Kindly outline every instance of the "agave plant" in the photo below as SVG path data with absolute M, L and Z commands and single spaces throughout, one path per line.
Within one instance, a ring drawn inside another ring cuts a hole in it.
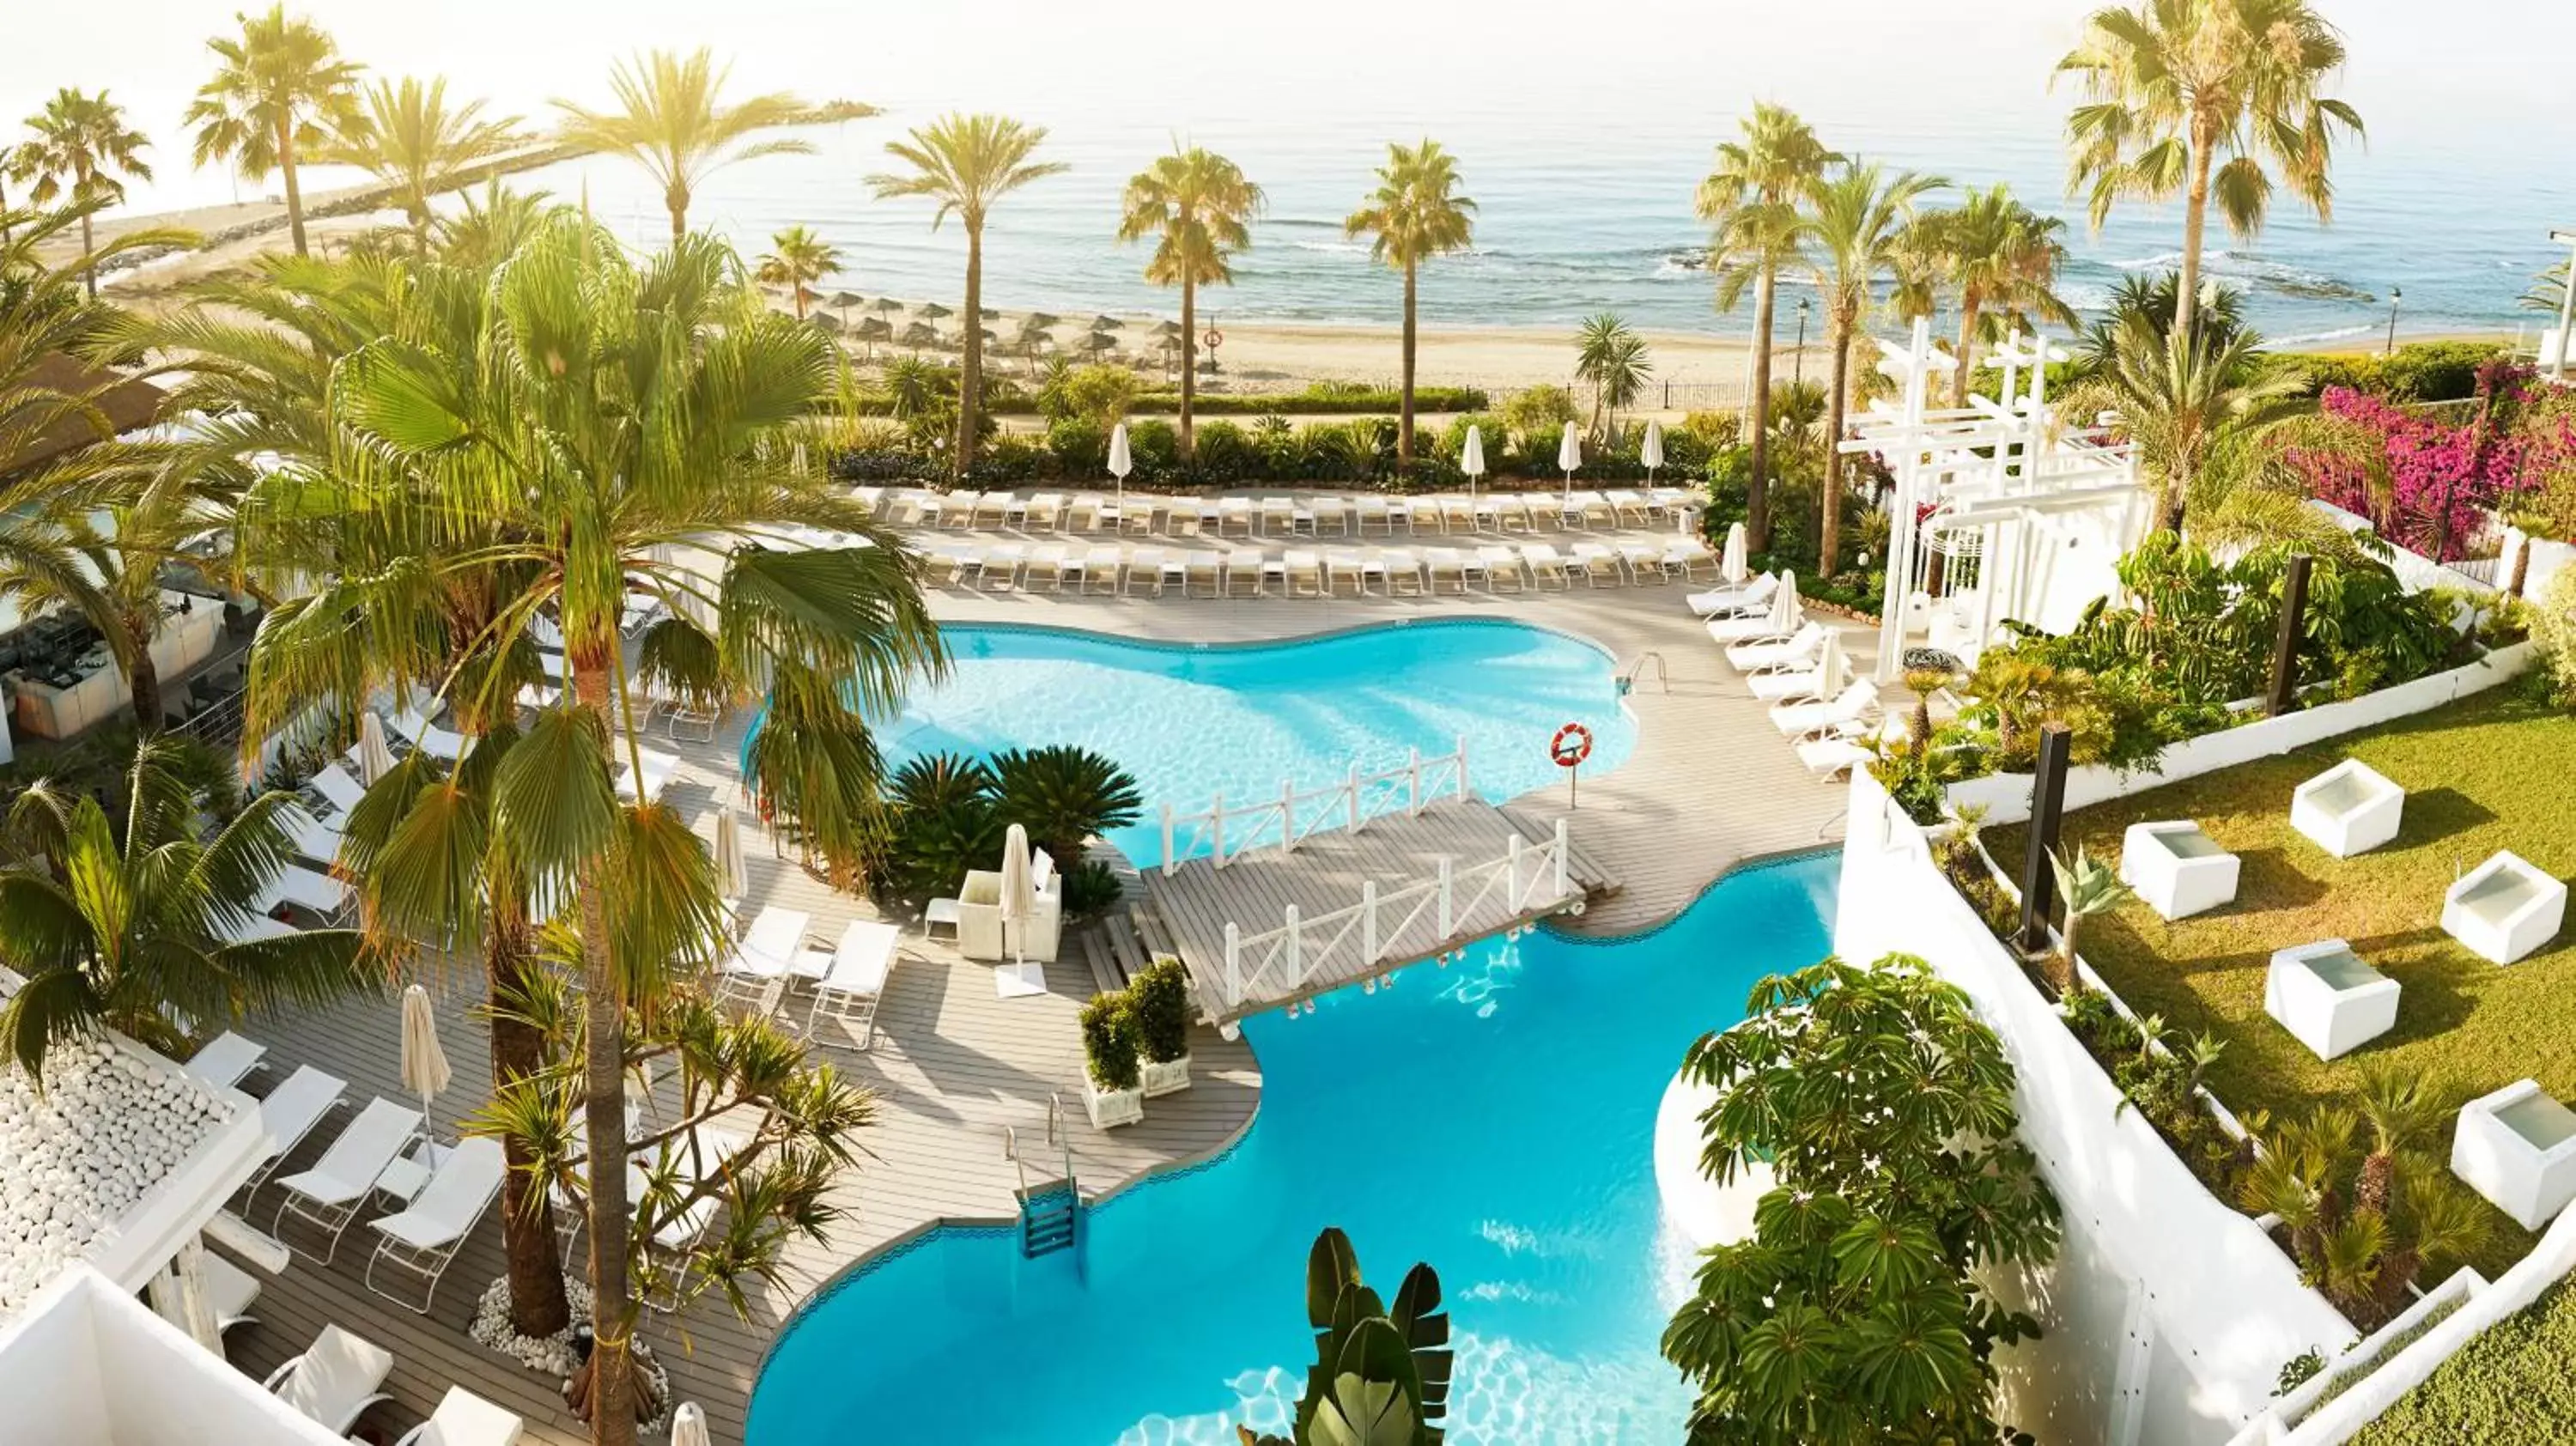
M 2061 995 L 2071 989 L 2077 977 L 2079 925 L 2084 918 L 2111 910 L 2133 894 L 2110 866 L 2092 857 L 2080 843 L 2071 859 L 2055 852 L 2049 857 L 2064 918 L 2061 946 L 2056 957 L 2058 975 L 2051 981 Z
M 1006 751 L 993 757 L 990 767 L 1001 822 L 1019 824 L 1027 830 L 1034 844 L 1067 868 L 1081 858 L 1088 840 L 1132 823 L 1140 816 L 1142 802 L 1136 778 L 1105 755 L 1070 745 Z
M 1339 1228 L 1326 1228 L 1309 1251 L 1307 1307 L 1318 1350 L 1289 1437 L 1258 1436 L 1247 1427 L 1237 1427 L 1242 1446 L 1436 1446 L 1440 1442 L 1453 1358 L 1437 1273 L 1419 1262 L 1406 1274 L 1391 1307 L 1363 1282 L 1352 1244 Z

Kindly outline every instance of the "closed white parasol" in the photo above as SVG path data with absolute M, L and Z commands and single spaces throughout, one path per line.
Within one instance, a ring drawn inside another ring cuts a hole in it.
M 1471 501 L 1475 497 L 1478 480 L 1487 468 L 1479 424 L 1471 424 L 1467 432 L 1461 452 L 1460 469 L 1469 481 Z
M 1012 966 L 995 970 L 996 994 L 1006 998 L 1041 994 L 1045 988 L 1042 965 L 1031 965 L 1025 958 L 1025 941 L 1028 924 L 1035 912 L 1036 902 L 1030 844 L 1024 827 L 1014 822 L 1007 830 L 1000 873 L 999 915 L 1004 935 L 1010 940 L 1014 959 Z
M 1641 448 L 1641 463 L 1647 469 L 1649 485 L 1654 483 L 1654 474 L 1664 463 L 1663 431 L 1659 420 L 1650 420 L 1647 425 Z
M 371 787 L 388 773 L 395 763 L 384 733 L 383 719 L 370 707 L 361 711 L 358 761 L 363 783 Z
M 401 1080 L 405 1089 L 421 1097 L 425 1131 L 433 1099 L 450 1083 L 451 1071 L 438 1038 L 433 1005 L 424 987 L 414 983 L 403 991 L 401 1015 Z
M 1127 427 L 1123 421 L 1115 426 L 1110 440 L 1107 463 L 1108 469 L 1117 479 L 1119 501 L 1123 508 L 1123 488 L 1125 479 L 1133 469 L 1132 456 Z
M 1742 587 L 1750 576 L 1746 527 L 1742 521 L 1730 524 L 1724 543 L 1720 564 L 1720 572 L 1723 580 L 1729 587 Z
M 1565 477 L 1564 490 L 1566 497 L 1570 499 L 1572 474 L 1581 466 L 1582 458 L 1580 441 L 1575 424 L 1570 420 L 1563 425 L 1558 456 L 1558 464 Z

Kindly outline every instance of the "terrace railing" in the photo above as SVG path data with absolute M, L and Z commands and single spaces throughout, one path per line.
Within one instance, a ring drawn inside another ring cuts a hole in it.
M 1462 736 L 1453 754 L 1426 759 L 1413 749 L 1405 766 L 1375 774 L 1364 774 L 1355 762 L 1344 781 L 1322 788 L 1300 791 L 1291 780 L 1284 780 L 1278 793 L 1261 801 L 1231 804 L 1219 793 L 1205 810 L 1180 814 L 1167 802 L 1161 809 L 1162 872 L 1168 877 L 1184 862 L 1206 856 L 1217 869 L 1274 846 L 1285 856 L 1313 835 L 1342 827 L 1357 832 L 1370 820 L 1401 812 L 1410 818 L 1441 796 L 1468 797 L 1467 744 Z
M 1300 996 L 1316 980 L 1348 982 L 1374 976 L 1382 963 L 1426 957 L 1474 937 L 1568 908 L 1582 897 L 1570 873 L 1571 856 L 1566 822 L 1558 819 L 1551 839 L 1531 846 L 1514 833 L 1503 856 L 1461 869 L 1443 856 L 1435 877 L 1383 892 L 1374 880 L 1364 882 L 1356 904 L 1306 918 L 1293 903 L 1285 908 L 1280 928 L 1246 935 L 1234 922 L 1226 925 L 1223 988 L 1228 1011 Z

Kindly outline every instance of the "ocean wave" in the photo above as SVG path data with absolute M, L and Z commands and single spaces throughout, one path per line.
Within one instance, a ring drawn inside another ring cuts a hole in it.
M 2251 289 L 2266 289 L 2305 300 L 2377 303 L 2379 298 L 2371 292 L 2326 273 L 2305 269 L 2252 253 L 2242 253 L 2223 248 L 2202 253 L 2202 274 Z M 2111 261 L 2105 264 L 2126 273 L 2152 273 L 2177 269 L 2183 259 L 2178 251 L 2150 257 Z
M 2373 334 L 2380 329 L 2374 325 L 2357 325 L 2318 332 L 2285 336 L 2269 340 L 2273 346 L 2289 346 L 2310 345 L 2335 341 Z
M 1368 255 L 1372 249 L 1370 243 L 1346 239 L 1323 241 L 1297 240 L 1289 243 L 1291 249 L 1328 254 L 1349 254 Z

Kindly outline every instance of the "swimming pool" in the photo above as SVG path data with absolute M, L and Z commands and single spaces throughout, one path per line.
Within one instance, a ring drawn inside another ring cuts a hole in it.
M 1450 968 L 1418 964 L 1377 992 L 1339 991 L 1302 1019 L 1265 1014 L 1244 1023 L 1266 1076 L 1261 1108 L 1245 1138 L 1208 1166 L 1138 1184 L 1089 1212 L 1082 1249 L 1024 1262 L 1011 1230 L 940 1230 L 838 1282 L 791 1323 L 766 1364 L 750 1406 L 749 1446 L 801 1446 L 858 1440 L 1125 1446 L 1234 1441 L 1233 1422 L 1282 1430 L 1313 1349 L 1303 1310 L 1304 1258 L 1321 1226 L 1346 1228 L 1372 1285 L 1390 1292 L 1417 1259 L 1440 1271 L 1458 1354 L 1448 1439 L 1463 1446 L 1678 1440 L 1691 1395 L 1657 1353 L 1660 1331 L 1686 1289 L 1695 1257 L 1666 1217 L 1651 1167 L 1656 1111 L 1687 1044 L 1701 1031 L 1735 1021 L 1760 974 L 1812 962 L 1826 952 L 1834 862 L 1813 857 L 1736 872 L 1665 929 L 1627 941 L 1594 944 L 1543 933 L 1483 943 Z
M 1237 804 L 1277 797 L 1284 780 L 1304 790 L 1340 783 L 1355 762 L 1366 773 L 1401 767 L 1413 747 L 1429 758 L 1448 754 L 1466 739 L 1471 787 L 1496 803 L 1563 778 L 1546 754 L 1549 737 L 1566 721 L 1591 727 L 1597 741 L 1587 773 L 1614 768 L 1633 748 L 1636 727 L 1620 703 L 1611 658 L 1596 646 L 1563 634 L 1505 621 L 1435 620 L 1280 643 L 1234 646 L 1152 644 L 1056 629 L 966 626 L 942 628 L 955 665 L 942 686 L 921 690 L 879 732 L 890 766 L 941 750 L 983 755 L 1013 747 L 1079 745 L 1112 756 L 1138 778 L 1145 816 L 1110 840 L 1140 864 L 1161 860 L 1158 807 L 1167 802 L 1183 813 L 1201 810 L 1219 793 Z

